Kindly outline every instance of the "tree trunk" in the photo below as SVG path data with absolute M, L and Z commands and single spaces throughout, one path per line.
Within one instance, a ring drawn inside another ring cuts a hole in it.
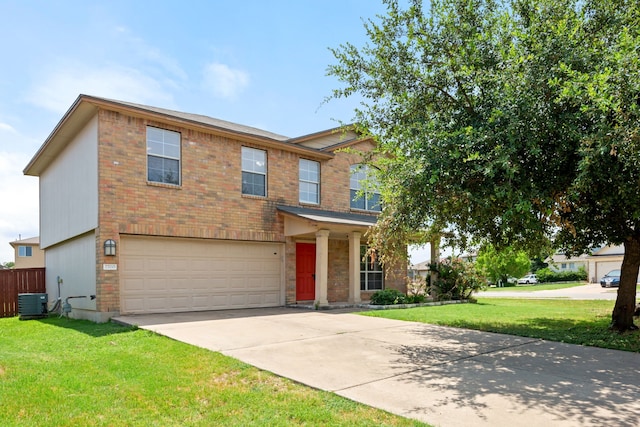
M 636 286 L 640 264 L 640 236 L 635 236 L 624 242 L 624 256 L 621 270 L 621 274 L 617 297 L 612 316 L 612 320 L 610 328 L 621 332 L 638 329 L 633 322 L 633 316 L 635 308 Z
M 440 261 L 440 243 L 441 239 L 439 235 L 432 238 L 430 242 L 430 259 L 431 265 L 438 265 Z M 431 296 L 434 301 L 437 299 L 437 293 L 435 284 L 438 278 L 438 274 L 437 270 L 430 269 L 430 292 Z

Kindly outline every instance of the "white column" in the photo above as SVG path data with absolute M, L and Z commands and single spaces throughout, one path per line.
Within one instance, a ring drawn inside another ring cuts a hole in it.
M 316 270 L 315 293 L 315 303 L 319 306 L 328 306 L 328 248 L 329 250 L 328 239 L 330 234 L 329 230 L 320 230 L 316 232 Z
M 348 302 L 352 304 L 361 303 L 360 286 L 360 266 L 361 262 L 360 255 L 360 244 L 361 232 L 353 232 L 349 234 L 349 298 Z

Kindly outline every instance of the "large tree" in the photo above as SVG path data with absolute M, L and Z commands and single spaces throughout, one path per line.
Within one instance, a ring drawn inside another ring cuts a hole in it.
M 361 102 L 353 120 L 360 130 L 379 140 L 378 155 L 370 157 L 377 167 L 385 205 L 371 242 L 380 250 L 414 234 L 416 230 L 427 230 L 426 239 L 445 231 L 463 241 L 489 242 L 499 248 L 511 245 L 528 250 L 533 255 L 550 240 L 567 254 L 579 254 L 605 244 L 624 244 L 625 250 L 620 288 L 612 317 L 612 328 L 622 331 L 634 329 L 635 284 L 640 264 L 640 64 L 640 11 L 637 0 L 515 0 L 502 2 L 493 0 L 433 0 L 427 8 L 420 0 L 411 0 L 405 9 L 395 0 L 385 0 L 387 14 L 364 23 L 370 41 L 360 48 L 348 43 L 332 50 L 337 62 L 327 71 L 343 83 L 332 97 L 358 96 Z
M 504 248 L 498 251 L 492 244 L 486 244 L 478 253 L 475 263 L 476 268 L 487 278 L 497 285 L 506 285 L 509 277 L 513 277 L 518 278 L 523 276 L 529 271 L 531 263 L 527 255 L 524 251 L 519 251 L 515 250 L 511 247 Z

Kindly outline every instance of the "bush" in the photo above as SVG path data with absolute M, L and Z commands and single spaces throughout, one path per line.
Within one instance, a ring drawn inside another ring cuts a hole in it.
M 438 264 L 432 264 L 430 269 L 435 269 L 438 274 L 438 278 L 432 286 L 435 292 L 436 300 L 456 300 L 469 299 L 472 293 L 483 288 L 485 283 L 484 279 L 478 274 L 473 264 L 456 258 L 449 258 Z
M 372 305 L 384 305 L 403 304 L 407 303 L 407 298 L 405 294 L 395 289 L 384 289 L 373 293 L 370 301 Z
M 570 271 L 558 272 L 545 268 L 538 270 L 536 273 L 539 283 L 555 282 L 570 281 L 583 281 L 587 279 L 587 273 L 584 267 L 580 267 L 577 271 Z

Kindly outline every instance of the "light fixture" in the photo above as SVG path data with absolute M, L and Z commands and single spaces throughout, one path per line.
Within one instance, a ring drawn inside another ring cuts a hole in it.
M 116 254 L 116 243 L 113 239 L 109 239 L 104 242 L 104 255 L 107 256 L 115 256 Z

